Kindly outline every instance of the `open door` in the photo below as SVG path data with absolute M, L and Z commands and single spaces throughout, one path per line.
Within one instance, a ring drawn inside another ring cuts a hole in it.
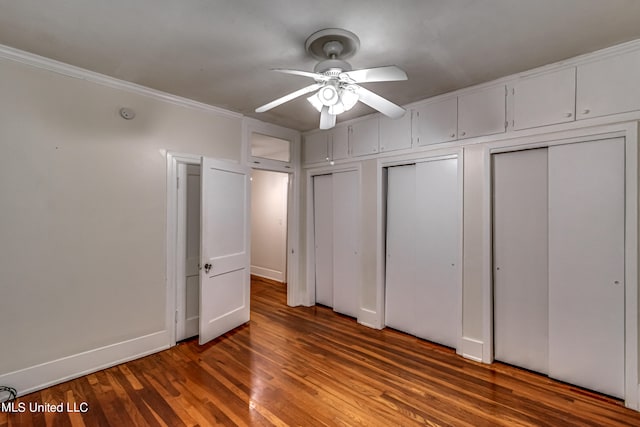
M 237 164 L 203 157 L 201 176 L 201 257 L 199 343 L 203 344 L 250 320 L 250 265 L 249 242 L 249 169 Z

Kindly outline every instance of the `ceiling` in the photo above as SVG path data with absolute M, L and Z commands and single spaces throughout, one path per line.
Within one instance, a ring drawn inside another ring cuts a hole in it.
M 359 52 L 349 60 L 354 69 L 394 64 L 404 69 L 410 78 L 404 82 L 372 83 L 363 86 L 401 105 L 557 61 L 640 37 L 640 1 L 636 0 L 224 0 L 0 0 L 0 43 L 117 78 L 234 111 L 269 122 L 303 131 L 318 127 L 319 114 L 303 97 L 262 114 L 254 113 L 256 107 L 312 83 L 308 78 L 267 71 L 274 67 L 312 70 L 316 62 L 304 50 L 305 39 L 316 30 L 332 27 L 343 28 L 358 34 L 361 44 Z M 371 113 L 368 107 L 358 104 L 353 110 L 339 117 L 339 121 Z

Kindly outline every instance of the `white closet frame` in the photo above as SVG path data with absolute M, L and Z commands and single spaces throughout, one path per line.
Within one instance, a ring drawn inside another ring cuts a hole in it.
M 493 326 L 492 231 L 491 154 L 573 143 L 585 142 L 620 137 L 625 138 L 625 396 L 625 406 L 636 410 L 640 409 L 638 375 L 638 214 L 638 122 L 628 122 L 554 133 L 504 140 L 486 144 L 483 149 L 484 171 L 484 188 L 489 190 L 483 195 L 483 242 L 484 248 L 483 271 L 483 335 L 481 360 L 485 363 L 492 363 L 494 359 Z
M 379 159 L 377 161 L 377 186 L 378 190 L 377 199 L 377 252 L 376 256 L 378 268 L 376 275 L 377 305 L 374 312 L 370 313 L 368 325 L 380 329 L 385 327 L 385 288 L 386 236 L 386 201 L 387 197 L 386 190 L 386 168 L 396 166 L 410 165 L 419 162 L 457 158 L 458 164 L 458 201 L 459 211 L 463 214 L 463 199 L 464 151 L 461 147 L 444 149 Z M 461 355 L 462 347 L 462 329 L 463 263 L 463 228 L 464 214 L 459 217 L 458 233 L 458 256 L 460 261 L 456 267 L 456 272 L 460 288 L 458 293 L 459 299 L 457 330 L 457 339 L 456 352 Z
M 313 206 L 314 200 L 313 177 L 315 176 L 343 172 L 356 171 L 358 175 L 358 189 L 362 188 L 361 182 L 362 178 L 361 165 L 359 162 L 354 164 L 343 164 L 338 167 L 332 166 L 321 167 L 307 170 L 305 175 L 306 195 L 306 213 L 305 217 L 306 221 L 306 252 L 305 256 L 306 260 L 306 292 L 302 299 L 302 305 L 308 306 L 312 306 L 316 304 L 315 274 L 315 244 L 314 221 L 314 210 Z M 357 204 L 357 215 L 359 219 L 362 215 L 361 208 L 361 203 Z M 358 253 L 361 253 L 360 242 L 358 242 Z M 361 297 L 360 287 L 358 287 L 358 297 Z M 358 311 L 360 311 L 360 302 L 358 305 Z M 360 321 L 360 315 L 357 320 Z

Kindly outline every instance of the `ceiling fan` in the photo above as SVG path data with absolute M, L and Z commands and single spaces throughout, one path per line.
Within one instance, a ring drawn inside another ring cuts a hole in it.
M 305 50 L 320 61 L 314 68 L 314 72 L 286 69 L 272 69 L 277 72 L 302 76 L 312 78 L 316 82 L 255 109 L 257 113 L 265 112 L 275 107 L 309 93 L 316 92 L 306 99 L 320 112 L 320 129 L 329 129 L 336 125 L 336 116 L 350 109 L 359 101 L 392 118 L 398 118 L 404 116 L 405 109 L 359 85 L 361 83 L 407 80 L 407 75 L 403 70 L 394 65 L 365 69 L 353 70 L 351 66 L 345 59 L 352 57 L 358 49 L 360 43 L 358 37 L 351 32 L 341 29 L 332 29 L 321 30 L 311 35 L 305 42 Z

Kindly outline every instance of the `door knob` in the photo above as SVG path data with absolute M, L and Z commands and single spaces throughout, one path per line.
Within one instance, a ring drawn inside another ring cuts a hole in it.
M 204 266 L 205 272 L 206 273 L 208 274 L 212 267 L 212 264 L 208 263 L 207 262 Z

